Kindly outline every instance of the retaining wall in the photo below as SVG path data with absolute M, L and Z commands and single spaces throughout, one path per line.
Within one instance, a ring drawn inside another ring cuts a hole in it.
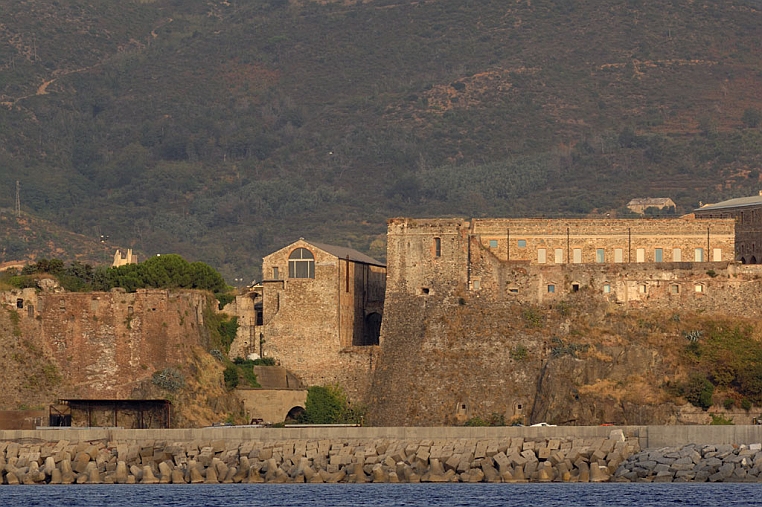
M 217 427 L 196 429 L 142 430 L 106 428 L 15 430 L 0 431 L 0 440 L 85 441 L 105 440 L 112 441 L 137 441 L 160 440 L 176 442 L 198 440 L 241 440 L 261 441 L 312 440 L 318 439 L 329 440 L 367 440 L 376 439 L 421 440 L 523 438 L 527 440 L 539 438 L 607 438 L 613 429 L 622 429 L 625 436 L 638 438 L 641 448 L 673 447 L 692 443 L 699 444 L 749 444 L 762 442 L 762 426 L 625 426 L 621 427 L 601 426 L 560 426 L 556 427 L 309 427 L 287 428 Z

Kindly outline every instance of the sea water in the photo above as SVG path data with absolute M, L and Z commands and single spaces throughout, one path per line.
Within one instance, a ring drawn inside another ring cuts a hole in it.
M 35 506 L 58 507 L 95 506 L 174 506 L 181 507 L 204 506 L 279 506 L 288 507 L 311 506 L 445 506 L 449 507 L 518 506 L 663 506 L 667 505 L 724 507 L 762 505 L 762 484 L 745 483 L 727 484 L 696 483 L 670 484 L 621 483 L 609 484 L 553 484 L 284 484 L 176 485 L 138 485 L 0 486 L 0 506 Z

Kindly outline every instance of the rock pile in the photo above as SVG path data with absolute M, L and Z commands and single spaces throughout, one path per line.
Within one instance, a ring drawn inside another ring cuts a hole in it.
M 762 444 L 756 444 L 735 446 L 731 445 L 698 445 L 692 444 L 677 448 L 666 448 L 644 451 L 633 455 L 623 462 L 616 471 L 612 480 L 627 482 L 762 482 Z
M 35 443 L 0 442 L 0 472 L 3 484 L 141 483 L 146 484 L 186 483 L 385 482 L 545 482 L 556 481 L 607 482 L 623 463 L 632 463 L 631 456 L 640 450 L 636 439 L 626 440 L 621 430 L 614 430 L 609 439 L 549 439 L 527 440 L 520 438 L 493 440 L 466 439 L 409 441 L 380 439 L 370 441 L 352 440 L 295 440 L 275 442 L 240 441 L 182 442 L 70 442 L 66 441 Z

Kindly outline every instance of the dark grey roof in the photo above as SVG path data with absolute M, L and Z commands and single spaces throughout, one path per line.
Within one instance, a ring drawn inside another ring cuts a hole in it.
M 308 243 L 339 258 L 344 259 L 348 258 L 352 261 L 367 264 L 385 267 L 386 265 L 362 253 L 350 248 L 324 244 L 304 240 Z
M 709 204 L 696 209 L 694 211 L 718 210 L 728 208 L 734 208 L 758 205 L 762 205 L 762 196 L 757 196 L 745 197 L 732 199 L 713 204 Z

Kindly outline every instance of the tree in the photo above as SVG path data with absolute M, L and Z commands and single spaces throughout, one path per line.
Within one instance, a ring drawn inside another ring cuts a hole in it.
M 744 125 L 748 128 L 756 128 L 762 124 L 762 113 L 760 110 L 753 108 L 747 108 L 744 112 L 742 116 L 742 121 Z

